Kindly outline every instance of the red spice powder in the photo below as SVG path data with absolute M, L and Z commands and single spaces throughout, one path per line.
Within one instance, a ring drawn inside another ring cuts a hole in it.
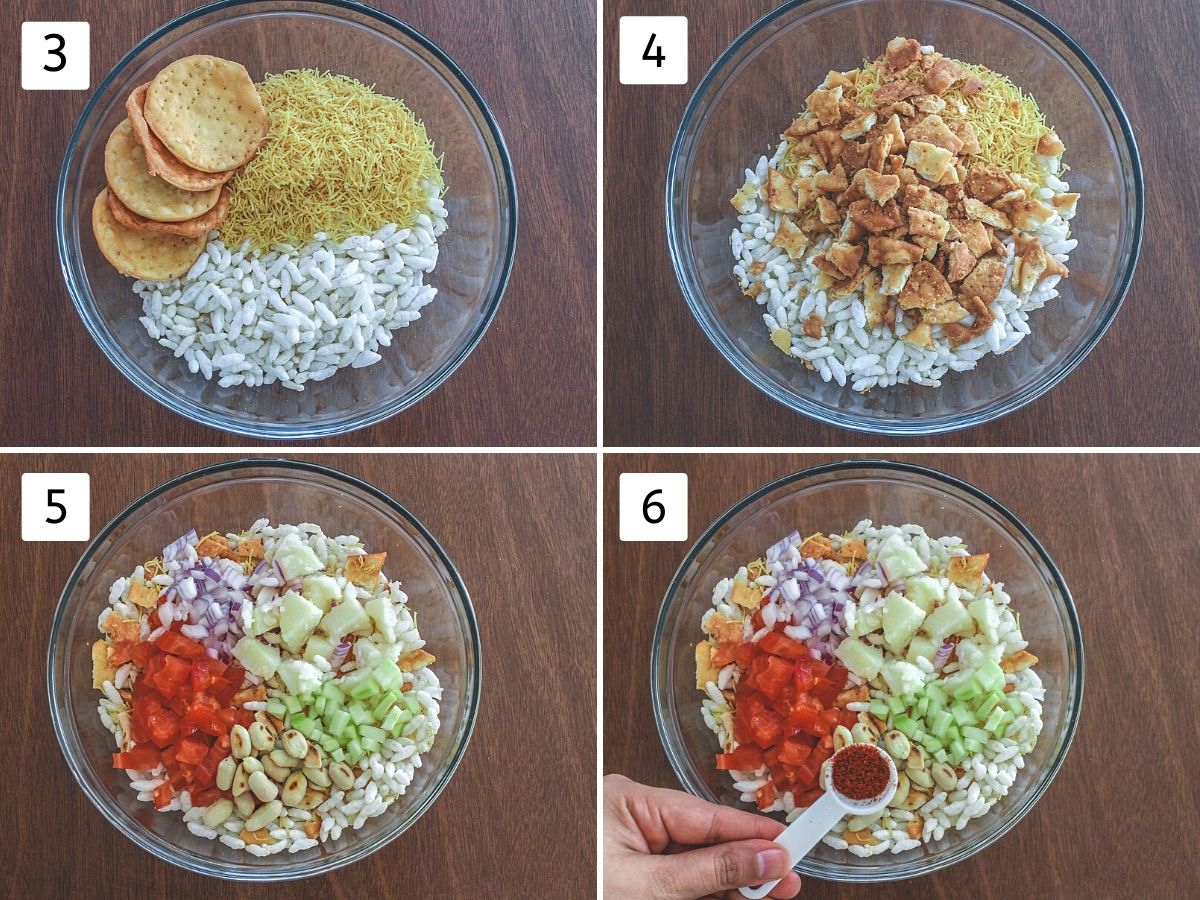
M 853 744 L 834 755 L 832 767 L 832 779 L 834 788 L 845 797 L 855 800 L 870 800 L 880 795 L 886 788 L 890 779 L 889 766 L 879 750 L 872 746 L 864 744 Z

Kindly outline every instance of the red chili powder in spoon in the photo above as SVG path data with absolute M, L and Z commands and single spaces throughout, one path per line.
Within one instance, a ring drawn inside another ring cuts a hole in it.
M 869 800 L 879 796 L 887 787 L 890 779 L 890 771 L 888 765 L 877 748 L 864 744 L 851 744 L 834 756 L 832 767 L 832 780 L 835 790 L 851 800 Z

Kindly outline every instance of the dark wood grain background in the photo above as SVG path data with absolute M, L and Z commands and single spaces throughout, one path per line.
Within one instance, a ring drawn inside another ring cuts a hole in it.
M 743 379 L 715 350 L 693 319 L 678 288 L 667 251 L 661 204 L 669 149 L 688 98 L 707 69 L 740 32 L 777 5 L 777 0 L 724 0 L 718 4 L 676 0 L 605 0 L 605 368 L 605 444 L 618 447 L 721 446 L 865 446 L 893 442 L 825 426 L 780 406 Z M 990 425 L 923 441 L 942 446 L 1193 446 L 1200 435 L 1200 394 L 1186 388 L 1200 350 L 1200 330 L 1189 325 L 1200 268 L 1200 255 L 1189 249 L 1187 227 L 1200 203 L 1200 182 L 1184 175 L 1186 154 L 1179 123 L 1186 120 L 1200 90 L 1195 59 L 1200 53 L 1200 31 L 1194 26 L 1195 4 L 1181 0 L 1129 3 L 1124 0 L 1030 0 L 1032 5 L 1064 28 L 1102 68 L 1128 114 L 1142 154 L 1146 185 L 1146 222 L 1142 254 L 1133 286 L 1116 321 L 1092 354 L 1065 381 L 1031 405 Z M 623 14 L 689 16 L 689 85 L 627 86 L 619 85 L 616 55 L 618 18 Z
M 462 66 L 491 106 L 513 158 L 521 210 L 516 261 L 510 285 L 489 332 L 459 370 L 428 398 L 382 424 L 322 443 L 361 446 L 590 446 L 595 444 L 595 0 L 456 0 L 436 3 L 413 0 L 372 0 L 373 5 L 402 19 L 428 35 Z M 168 20 L 200 4 L 197 0 L 5 0 L 0 6 L 0 54 L 6 60 L 0 107 L 8 164 L 0 168 L 0 382 L 0 420 L 13 425 L 2 443 L 23 446 L 248 446 L 250 441 L 192 423 L 149 401 L 106 360 L 76 315 L 61 275 L 54 241 L 53 194 L 68 137 L 90 92 L 25 92 L 18 76 L 21 21 L 91 21 L 91 82 L 94 88 L 133 44 Z
M 872 898 L 1126 898 L 1174 900 L 1200 896 L 1200 875 L 1191 838 L 1200 827 L 1193 762 L 1200 733 L 1190 699 L 1200 670 L 1195 651 L 1199 634 L 1189 576 L 1200 564 L 1193 515 L 1200 482 L 1200 457 L 1157 455 L 917 455 L 902 458 L 963 477 L 1001 501 L 1033 531 L 1059 566 L 1077 605 L 1086 653 L 1086 688 L 1080 726 L 1066 762 L 1046 794 L 1013 831 L 972 859 L 926 878 L 887 885 L 844 885 L 807 879 L 801 897 Z M 662 596 L 690 543 L 620 543 L 617 538 L 617 477 L 623 471 L 686 472 L 690 476 L 689 542 L 732 504 L 761 485 L 790 472 L 833 459 L 831 455 L 700 455 L 607 456 L 604 465 L 604 770 L 663 787 L 679 788 L 659 743 L 650 707 L 649 669 L 652 635 Z
M 215 897 L 363 900 L 367 898 L 522 898 L 533 885 L 547 897 L 588 897 L 594 894 L 595 824 L 595 596 L 595 457 L 591 455 L 353 455 L 305 457 L 366 479 L 396 498 L 426 525 L 456 565 L 472 596 L 480 628 L 484 662 L 483 690 L 474 734 L 460 768 L 435 804 L 408 832 L 369 858 L 329 875 L 281 886 L 232 886 L 161 863 L 109 826 L 76 785 L 61 756 L 50 725 L 44 685 L 46 651 L 55 602 L 84 545 L 80 543 L 21 544 L 15 527 L 5 529 L 0 564 L 8 576 L 2 615 L 12 630 L 0 660 L 0 679 L 8 688 L 0 730 L 7 761 L 2 794 L 9 812 L 0 863 L 0 893 L 12 899 L 57 900 L 73 897 L 197 900 Z M 0 494 L 5 524 L 19 522 L 20 474 L 27 471 L 90 472 L 93 533 L 130 502 L 168 478 L 220 459 L 212 455 L 0 455 Z M 581 590 L 547 592 L 566 572 Z

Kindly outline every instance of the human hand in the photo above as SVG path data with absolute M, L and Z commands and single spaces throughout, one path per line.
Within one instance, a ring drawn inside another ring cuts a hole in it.
M 798 893 L 802 882 L 792 870 L 786 849 L 771 841 L 785 829 L 783 824 L 771 818 L 709 803 L 682 792 L 648 787 L 616 774 L 604 777 L 604 896 L 606 900 L 683 900 L 740 897 L 735 888 L 782 879 L 769 895 L 773 898 L 794 898 Z

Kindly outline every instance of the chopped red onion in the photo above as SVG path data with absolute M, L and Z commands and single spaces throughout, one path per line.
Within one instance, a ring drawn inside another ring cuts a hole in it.
M 944 641 L 938 650 L 933 661 L 933 667 L 935 671 L 940 672 L 947 663 L 955 645 L 949 641 Z

